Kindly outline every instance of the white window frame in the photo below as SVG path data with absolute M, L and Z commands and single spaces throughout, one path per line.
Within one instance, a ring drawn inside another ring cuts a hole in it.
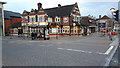
M 29 20 L 30 22 L 35 22 L 36 20 L 36 18 L 34 14 L 33 16 L 29 16 Z M 33 21 L 32 20 L 33 18 Z
M 38 22 L 44 22 L 45 20 L 45 15 L 38 15 Z M 41 18 L 41 19 L 40 20 L 40 18 Z
M 61 21 L 60 17 L 56 17 L 55 20 L 55 22 L 60 22 Z
M 52 18 L 48 18 L 48 22 L 52 22 Z

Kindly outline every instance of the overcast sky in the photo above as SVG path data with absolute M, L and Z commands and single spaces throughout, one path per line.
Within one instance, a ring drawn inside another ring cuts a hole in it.
M 98 17 L 100 15 L 108 15 L 110 16 L 111 14 L 109 9 L 112 8 L 116 8 L 117 10 L 118 6 L 118 0 L 105 0 L 107 1 L 103 0 L 0 0 L 0 1 L 5 2 L 6 2 L 8 3 L 4 5 L 4 9 L 7 10 L 21 13 L 25 10 L 30 11 L 33 7 L 33 9 L 37 9 L 37 3 L 40 2 L 43 4 L 43 8 L 48 8 L 57 7 L 58 4 L 61 4 L 63 7 L 63 5 L 67 5 L 74 4 L 76 2 L 78 3 L 79 9 L 82 16 L 86 16 L 90 14 L 91 15 L 95 17 Z

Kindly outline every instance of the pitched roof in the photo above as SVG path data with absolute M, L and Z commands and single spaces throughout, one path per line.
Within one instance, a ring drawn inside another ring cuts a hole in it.
M 46 14 L 47 12 L 48 16 L 53 17 L 59 16 L 57 17 L 61 16 L 60 17 L 66 16 L 70 16 L 70 15 L 75 4 L 71 4 L 73 5 L 68 5 L 62 6 L 51 8 L 43 9 L 45 12 Z M 34 11 L 37 15 L 38 12 L 39 11 L 35 9 Z M 26 12 L 29 13 L 31 12 Z
M 100 19 L 111 19 L 106 15 L 105 15 Z
M 89 19 L 89 17 L 88 16 L 85 16 L 81 17 L 81 25 L 84 26 L 89 26 L 90 25 L 88 21 Z
M 9 19 L 11 18 L 9 17 L 21 17 L 21 14 L 19 13 L 10 11 L 4 10 L 4 18 Z
M 81 25 L 84 26 L 88 26 L 95 25 L 96 24 L 95 19 L 88 16 L 84 16 L 82 17 L 81 18 Z M 92 20 L 91 22 L 89 21 Z
M 44 10 L 48 15 L 48 16 L 52 17 L 59 16 L 70 16 L 70 14 L 75 4 L 71 4 L 73 5 L 69 5 L 57 7 L 53 8 L 45 9 Z

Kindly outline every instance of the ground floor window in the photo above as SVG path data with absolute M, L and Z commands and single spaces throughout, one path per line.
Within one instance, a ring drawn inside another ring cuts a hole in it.
M 77 26 L 76 26 L 72 28 L 72 32 L 73 34 L 77 34 L 79 29 Z
M 63 26 L 62 31 L 62 33 L 66 33 L 66 34 L 70 33 L 70 26 Z

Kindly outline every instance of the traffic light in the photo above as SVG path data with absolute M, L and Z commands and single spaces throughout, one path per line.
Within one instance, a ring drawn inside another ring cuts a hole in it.
M 119 21 L 119 10 L 118 10 L 114 12 L 113 13 L 113 19 L 117 21 Z

